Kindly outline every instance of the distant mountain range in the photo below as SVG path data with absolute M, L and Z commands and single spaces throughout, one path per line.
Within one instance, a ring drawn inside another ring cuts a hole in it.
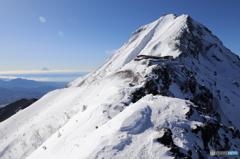
M 0 105 L 5 105 L 16 101 L 23 98 L 30 99 L 35 98 L 39 99 L 40 98 L 45 94 L 53 90 L 61 88 L 64 88 L 67 83 L 63 82 L 41 82 L 35 81 L 18 78 L 8 81 L 6 81 L 0 80 Z

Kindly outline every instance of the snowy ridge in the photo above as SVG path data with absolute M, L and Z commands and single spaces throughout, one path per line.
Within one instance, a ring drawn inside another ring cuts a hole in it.
M 135 31 L 127 42 L 110 58 L 98 69 L 85 77 L 81 77 L 68 85 L 66 89 L 56 90 L 47 94 L 41 99 L 29 107 L 18 113 L 0 124 L 1 129 L 0 148 L 0 158 L 6 159 L 11 158 L 27 158 L 31 159 L 44 158 L 58 159 L 73 158 L 85 159 L 94 158 L 177 158 L 218 158 L 222 156 L 210 156 L 210 150 L 221 151 L 240 151 L 240 125 L 238 121 L 240 94 L 240 61 L 239 57 L 223 46 L 222 42 L 205 27 L 187 15 L 177 16 L 172 14 L 163 16 L 153 23 L 146 25 Z
M 185 113 L 188 111 L 190 103 L 186 103 L 184 100 L 168 98 L 158 96 L 154 97 L 150 94 L 139 101 L 139 102 L 125 109 L 124 113 L 120 113 L 111 120 L 105 123 L 93 132 L 85 136 L 80 142 L 78 141 L 69 139 L 70 136 L 76 136 L 67 134 L 73 132 L 70 130 L 76 130 L 72 133 L 74 134 L 78 131 L 72 127 L 73 125 L 67 130 L 61 138 L 71 142 L 65 143 L 71 145 L 76 145 L 71 147 L 72 151 L 70 155 L 63 150 L 53 155 L 51 151 L 45 151 L 41 149 L 32 155 L 31 158 L 42 158 L 46 157 L 55 158 L 103 158 L 101 157 L 110 158 L 124 158 L 128 155 L 134 158 L 144 158 L 142 157 L 158 158 L 158 156 L 165 156 L 166 150 L 163 146 L 156 141 L 156 138 L 160 135 L 157 131 L 159 128 L 169 126 L 174 129 L 177 133 L 181 133 L 179 131 L 185 127 L 190 129 L 190 122 L 186 125 Z M 62 140 L 57 140 L 57 143 L 50 140 L 44 143 L 52 147 L 57 147 L 61 144 Z M 181 145 L 181 134 L 174 139 Z M 135 147 L 140 144 L 143 146 L 137 148 Z M 81 120 L 81 116 L 75 119 Z M 55 134 L 53 138 L 57 138 L 57 134 Z M 156 151 L 161 148 L 164 149 L 161 151 Z M 172 119 L 176 122 L 171 123 Z M 83 153 L 79 154 L 80 149 Z M 178 111 L 184 109 L 186 111 Z M 161 113 L 161 118 L 158 117 Z M 132 150 L 137 149 L 136 152 Z M 63 131 L 61 128 L 60 133 Z

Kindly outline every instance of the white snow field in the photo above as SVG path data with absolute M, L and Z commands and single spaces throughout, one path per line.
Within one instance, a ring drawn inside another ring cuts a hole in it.
M 40 148 L 29 157 L 34 159 L 41 158 L 73 158 L 71 159 L 80 158 L 172 158 L 167 151 L 167 149 L 156 141 L 157 137 L 162 136 L 157 130 L 163 127 L 171 127 L 174 133 L 179 134 L 174 137 L 174 141 L 180 146 L 186 147 L 188 143 L 181 135 L 181 131 L 184 127 L 190 129 L 191 123 L 185 119 L 185 114 L 188 110 L 189 105 L 185 100 L 156 96 L 148 95 L 136 103 L 128 107 L 110 120 L 105 119 L 108 115 L 103 115 L 103 108 L 95 106 L 95 110 L 91 109 L 88 118 L 78 115 L 56 133 L 41 146 L 47 146 L 47 149 Z M 94 128 L 98 125 L 98 129 Z M 77 125 L 76 122 L 80 122 Z M 59 132 L 61 135 L 59 138 Z M 91 117 L 93 115 L 96 117 Z
M 135 31 L 127 42 L 97 70 L 68 84 L 68 88 L 56 90 L 47 94 L 35 103 L 4 121 L 0 123 L 0 159 L 88 159 L 101 158 L 110 159 L 114 158 L 125 159 L 136 159 L 140 158 L 151 159 L 180 158 L 220 158 L 221 156 L 211 156 L 209 150 L 222 151 L 240 151 L 240 124 L 239 120 L 240 106 L 240 58 L 224 46 L 220 40 L 205 27 L 187 15 L 176 16 L 172 14 L 163 16 L 154 22 L 144 26 Z

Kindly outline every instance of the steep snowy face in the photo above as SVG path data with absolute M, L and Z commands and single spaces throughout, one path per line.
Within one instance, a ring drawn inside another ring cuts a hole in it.
M 110 58 L 98 69 L 89 75 L 85 77 L 80 78 L 73 82 L 68 85 L 68 87 L 76 87 L 80 86 L 85 83 L 89 83 L 97 79 L 103 78 L 107 76 L 115 73 L 128 63 L 130 62 L 139 55 L 149 55 L 161 57 L 166 56 L 170 56 L 177 57 L 181 52 L 175 48 L 175 43 L 179 43 L 179 40 L 174 40 L 183 32 L 187 29 L 187 23 L 188 15 L 183 15 L 178 17 L 172 14 L 162 16 L 162 17 L 152 23 L 141 27 L 137 31 L 133 32 L 129 40 Z
M 202 58 L 205 60 L 218 67 L 222 67 L 223 70 L 227 70 L 230 68 L 238 69 L 239 65 L 239 57 L 234 54 L 229 50 L 223 46 L 221 41 L 209 31 L 206 27 L 199 23 L 193 20 L 190 16 L 186 15 L 177 16 L 173 14 L 169 14 L 163 16 L 154 22 L 147 25 L 140 27 L 137 31 L 133 32 L 129 40 L 110 58 L 98 69 L 87 76 L 81 77 L 73 82 L 69 83 L 67 87 L 78 87 L 83 84 L 87 84 L 98 79 L 106 77 L 114 74 L 119 71 L 127 64 L 136 60 L 137 56 L 142 56 L 144 55 L 149 56 L 171 58 L 175 59 L 180 56 L 180 57 L 184 57 L 193 58 L 200 60 Z M 223 66 L 218 62 L 223 62 L 225 66 Z

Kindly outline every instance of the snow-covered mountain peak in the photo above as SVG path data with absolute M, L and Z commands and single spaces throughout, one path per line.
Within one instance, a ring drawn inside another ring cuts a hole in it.
M 198 22 L 192 19 L 189 15 L 185 15 L 177 16 L 173 14 L 168 14 L 161 17 L 157 20 L 149 24 L 143 26 L 133 32 L 129 40 L 111 57 L 100 67 L 95 71 L 85 77 L 81 77 L 73 82 L 69 83 L 67 87 L 78 87 L 82 85 L 82 84 L 86 84 L 105 77 L 115 75 L 118 71 L 122 71 L 126 65 L 132 64 L 140 58 L 153 58 L 161 60 L 162 59 L 173 59 L 177 61 L 188 60 L 186 61 L 191 61 L 203 59 L 206 60 L 214 66 L 218 65 L 219 61 L 223 62 L 224 61 L 227 66 L 223 66 L 229 69 L 236 69 L 240 65 L 239 61 L 239 57 L 234 54 L 229 50 L 223 46 L 222 42 L 215 36 L 211 32 L 210 30 Z M 202 62 L 198 62 L 202 64 Z
M 87 82 L 93 81 L 98 78 L 102 78 L 115 73 L 118 71 L 128 63 L 132 61 L 139 55 L 146 55 L 160 57 L 169 56 L 173 56 L 174 58 L 178 57 L 181 53 L 180 51 L 176 49 L 175 44 L 179 43 L 176 39 L 187 27 L 187 23 L 188 15 L 183 15 L 178 17 L 173 14 L 168 14 L 161 17 L 157 20 L 149 24 L 143 26 L 138 29 L 134 32 L 132 34 L 130 38 L 122 47 L 98 69 L 89 75 L 89 76 L 77 79 L 76 81 L 69 84 L 68 87 L 74 87 L 79 86 Z
M 240 97 L 240 61 L 239 57 L 226 48 L 218 38 L 212 34 L 210 30 L 187 15 L 176 16 L 171 14 L 166 15 L 151 23 L 143 26 L 133 33 L 128 41 L 111 57 L 100 67 L 95 71 L 70 83 L 66 89 L 58 90 L 49 93 L 32 105 L 1 123 L 0 158 L 6 159 L 11 158 L 17 159 L 22 158 L 36 159 L 49 158 L 53 159 L 78 158 L 84 159 L 99 158 L 148 158 L 152 159 L 159 158 L 220 158 L 221 156 L 210 156 L 210 150 L 221 151 L 240 151 L 240 131 L 239 115 L 240 109 L 239 105 Z

